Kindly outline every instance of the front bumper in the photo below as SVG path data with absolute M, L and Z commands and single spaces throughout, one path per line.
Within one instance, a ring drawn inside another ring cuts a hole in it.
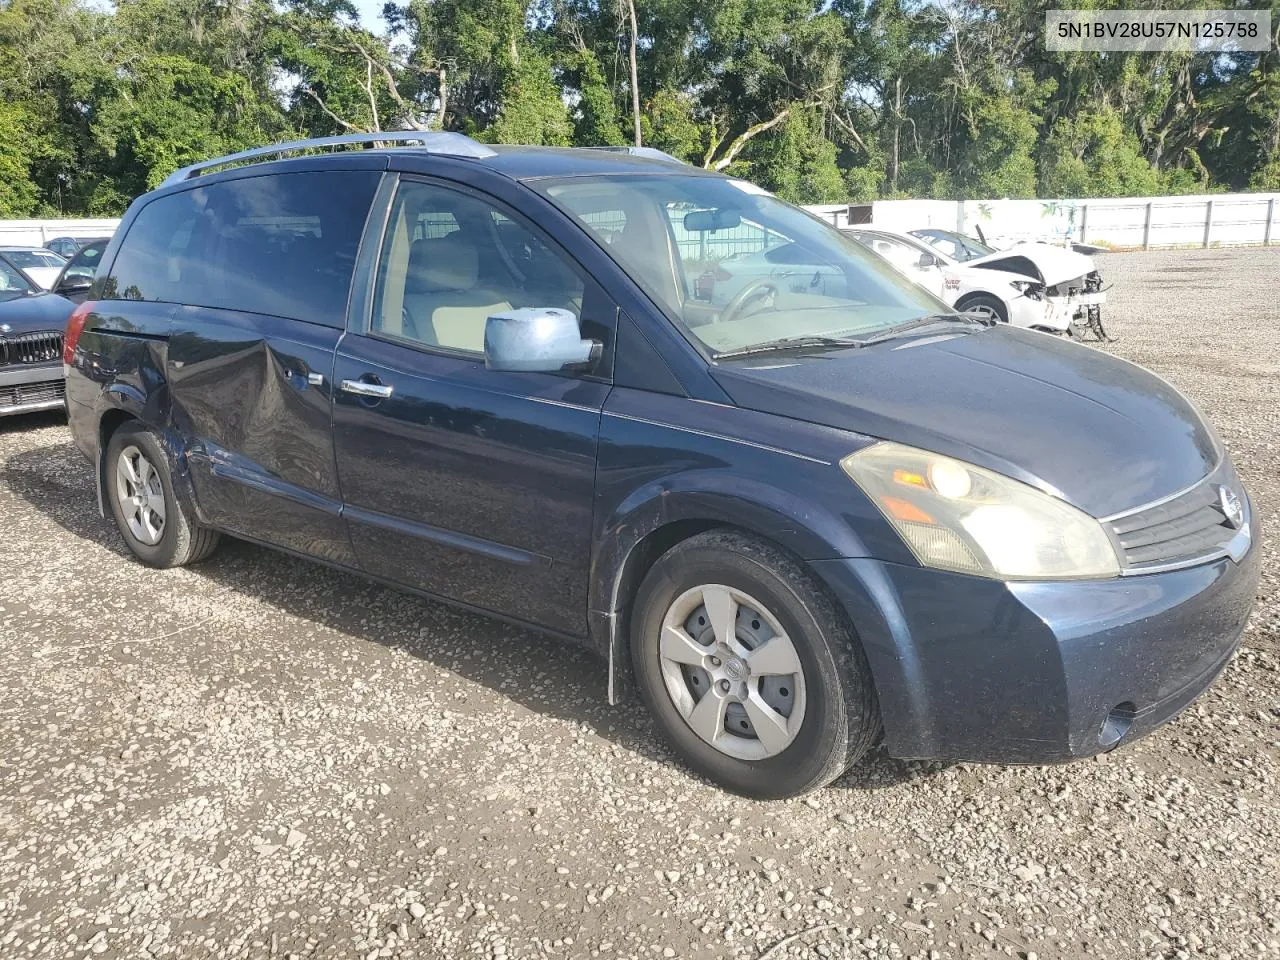
M 880 697 L 887 749 L 892 756 L 1005 763 L 1047 763 L 1093 755 L 1146 734 L 1177 714 L 1209 685 L 1234 654 L 1257 590 L 1261 552 L 1256 535 L 1252 547 L 1238 562 L 1229 558 L 1170 572 L 1097 581 L 1009 583 L 868 559 L 814 561 L 812 565 L 845 605 L 865 647 Z
M 1012 325 L 1026 328 L 1064 332 L 1070 327 L 1073 308 L 1067 297 L 1042 297 L 1016 296 L 1009 303 L 1009 320 Z
M 61 361 L 51 364 L 13 365 L 0 368 L 0 417 L 63 408 L 65 404 L 65 383 Z

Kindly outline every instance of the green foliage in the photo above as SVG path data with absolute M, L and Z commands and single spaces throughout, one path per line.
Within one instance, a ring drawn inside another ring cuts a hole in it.
M 664 89 L 657 92 L 647 104 L 642 115 L 641 129 L 644 143 L 691 163 L 700 164 L 705 147 L 706 133 L 703 126 L 695 117 L 696 106 L 687 95 L 668 89 Z
M 33 125 L 23 108 L 0 102 L 0 218 L 25 218 L 34 214 L 39 198 L 39 189 L 30 177 L 31 156 L 29 152 L 33 137 Z
M 123 82 L 126 95 L 109 102 L 94 120 L 93 135 L 105 154 L 115 161 L 114 186 L 132 195 L 153 188 L 177 168 L 210 156 L 229 153 L 267 142 L 270 137 L 248 82 L 237 74 L 216 74 L 205 66 L 177 56 L 159 56 L 140 61 L 128 71 Z
M 984 97 L 973 111 L 971 127 L 958 149 L 955 175 L 961 185 L 961 191 L 966 197 L 1019 198 L 1035 197 L 1036 167 L 1033 154 L 1037 140 L 1037 125 L 1031 111 L 1007 98 Z
M 741 174 L 767 184 L 783 199 L 803 203 L 838 203 L 847 199 L 847 189 L 837 162 L 836 146 L 823 135 L 821 115 L 815 110 L 798 110 L 789 115 L 780 135 L 759 142 L 751 154 L 752 159 L 742 164 Z
M 541 54 L 531 53 L 520 57 L 508 71 L 502 90 L 502 107 L 495 122 L 484 134 L 489 142 L 557 146 L 572 145 L 574 127 L 561 96 L 560 89 L 552 77 L 549 60 Z
M 1053 197 L 1094 197 L 1139 196 L 1164 192 L 1168 183 L 1143 155 L 1136 134 L 1126 129 L 1119 113 L 1106 107 L 1098 110 L 1060 118 L 1054 126 L 1042 149 L 1040 188 L 1042 195 Z
M 570 62 L 577 72 L 576 83 L 579 96 L 578 112 L 575 121 L 574 142 L 583 145 L 621 145 L 627 142 L 618 117 L 618 110 L 613 91 L 607 82 L 596 55 L 589 50 L 581 50 Z
M 751 178 L 788 199 L 812 203 L 906 196 L 949 198 L 1126 195 L 1232 188 L 1280 189 L 1280 53 L 1216 55 L 1047 53 L 1042 38 L 1044 5 L 1012 0 L 944 4 L 932 0 L 636 0 L 641 140 L 687 161 Z M 115 214 L 176 167 L 200 158 L 292 136 L 411 127 L 462 131 L 491 142 L 601 145 L 630 143 L 633 131 L 628 53 L 632 40 L 628 5 L 578 0 L 391 0 L 382 24 L 360 24 L 351 0 L 121 0 L 112 7 L 93 0 L 0 0 L 0 217 L 50 213 Z

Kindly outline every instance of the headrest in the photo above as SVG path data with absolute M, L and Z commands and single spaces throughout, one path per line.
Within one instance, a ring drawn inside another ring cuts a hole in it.
M 428 238 L 415 241 L 411 247 L 408 267 L 409 281 L 415 288 L 424 292 L 457 291 L 471 290 L 476 285 L 479 270 L 478 253 L 473 244 L 455 232 L 442 238 Z

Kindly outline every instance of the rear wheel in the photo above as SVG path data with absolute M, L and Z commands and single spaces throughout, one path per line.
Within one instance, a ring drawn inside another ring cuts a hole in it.
M 1008 315 L 1006 305 L 996 297 L 985 294 L 980 294 L 972 297 L 963 302 L 963 306 L 959 308 L 963 311 L 977 314 L 997 322 L 1008 323 Z
M 758 798 L 790 797 L 825 785 L 859 759 L 879 736 L 879 716 L 867 661 L 841 611 L 803 565 L 763 541 L 727 531 L 702 534 L 680 544 L 659 559 L 641 584 L 632 620 L 632 652 L 636 675 L 645 699 L 671 744 L 694 769 L 731 790 Z
M 218 541 L 218 533 L 200 526 L 175 495 L 166 457 L 158 439 L 151 431 L 139 424 L 129 422 L 115 431 L 108 444 L 105 466 L 107 499 L 118 528 L 131 552 L 148 565 L 163 568 L 178 566 L 202 560 L 212 552 Z

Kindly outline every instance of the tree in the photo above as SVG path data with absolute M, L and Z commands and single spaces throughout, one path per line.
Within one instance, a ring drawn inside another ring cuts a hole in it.
M 361 24 L 351 0 L 121 0 L 112 8 L 92 0 L 0 0 L 0 215 L 116 213 L 179 164 L 292 136 L 405 128 L 460 131 L 487 141 L 591 145 L 648 144 L 697 165 L 749 177 L 787 198 L 808 202 L 888 196 L 980 197 L 1280 188 L 1280 55 L 1275 44 L 1263 53 L 1207 54 L 1050 53 L 1042 47 L 1044 3 L 1027 0 L 435 0 L 392 0 L 383 9 L 383 24 Z M 1120 0 L 1090 0 L 1095 7 L 1120 9 Z
M 1142 154 L 1137 135 L 1125 127 L 1122 118 L 1115 110 L 1105 107 L 1073 117 L 1063 117 L 1058 120 L 1041 150 L 1040 192 L 1047 197 L 1139 196 L 1161 192 L 1165 185 L 1163 177 Z

